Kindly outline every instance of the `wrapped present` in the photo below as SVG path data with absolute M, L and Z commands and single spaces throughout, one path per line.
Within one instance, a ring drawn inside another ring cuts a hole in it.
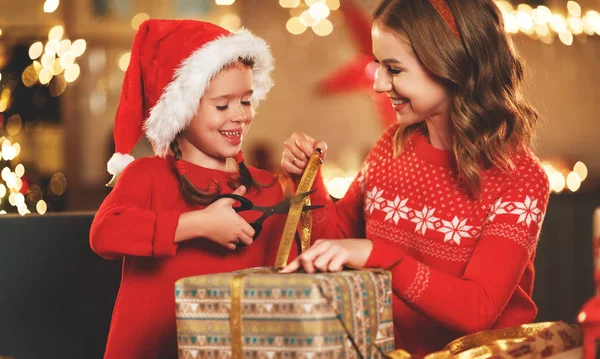
M 394 350 L 394 341 L 390 273 L 382 271 L 345 271 L 338 273 L 308 274 L 300 273 L 281 275 L 268 268 L 259 268 L 240 272 L 200 276 L 182 279 L 176 283 L 176 299 L 179 358 L 299 358 L 384 358 L 383 354 Z
M 305 249 L 309 244 L 311 223 L 310 212 L 302 211 L 310 202 L 308 196 L 302 201 L 291 205 L 283 232 L 274 268 L 256 268 L 238 272 L 199 276 L 182 279 L 176 282 L 175 294 L 176 300 L 179 359 L 240 359 L 244 358 L 293 359 L 359 359 L 382 358 L 394 349 L 391 282 L 391 273 L 387 271 L 352 270 L 335 273 L 308 274 L 304 273 L 279 274 L 276 269 L 285 266 L 300 223 L 301 249 Z M 316 152 L 310 159 L 297 190 L 297 195 L 309 192 L 320 162 L 320 157 Z

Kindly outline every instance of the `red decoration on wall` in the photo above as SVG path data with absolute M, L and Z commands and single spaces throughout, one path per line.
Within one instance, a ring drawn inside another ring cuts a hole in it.
M 382 126 L 385 128 L 396 122 L 396 114 L 392 107 L 389 98 L 384 94 L 377 94 L 373 89 L 373 85 L 375 76 L 375 72 L 378 66 L 373 60 L 371 40 L 371 21 L 368 15 L 359 8 L 351 1 L 346 1 L 340 8 L 352 37 L 359 51 L 359 53 L 352 58 L 333 73 L 320 81 L 318 85 L 320 90 L 326 94 L 333 95 L 342 93 L 361 92 L 368 92 L 379 115 Z

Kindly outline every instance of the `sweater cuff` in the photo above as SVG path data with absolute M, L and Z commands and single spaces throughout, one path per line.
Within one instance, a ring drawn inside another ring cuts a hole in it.
M 180 214 L 176 212 L 158 211 L 156 217 L 153 247 L 153 256 L 158 257 L 171 257 L 175 255 L 178 245 L 174 243 L 176 229 L 179 221 Z
M 368 259 L 366 263 L 365 262 L 365 267 L 370 268 L 377 268 L 386 269 L 396 264 L 400 261 L 403 261 L 403 257 L 405 256 L 405 251 L 401 249 L 382 240 L 376 239 L 369 239 L 373 242 L 373 247 Z
M 312 189 L 317 191 L 310 196 L 312 205 L 325 205 L 332 200 L 330 196 L 324 183 L 321 169 L 319 168 L 316 174 L 315 179 L 313 183 Z

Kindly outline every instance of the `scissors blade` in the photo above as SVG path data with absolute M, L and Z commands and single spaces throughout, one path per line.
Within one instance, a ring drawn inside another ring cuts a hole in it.
M 308 205 L 303 207 L 303 211 L 309 211 L 317 209 L 323 208 L 326 206 L 320 205 Z
M 302 201 L 308 196 L 316 191 L 317 190 L 313 190 L 306 192 L 287 198 L 284 200 L 273 206 L 272 209 L 273 213 L 287 213 L 292 205 L 293 205 Z

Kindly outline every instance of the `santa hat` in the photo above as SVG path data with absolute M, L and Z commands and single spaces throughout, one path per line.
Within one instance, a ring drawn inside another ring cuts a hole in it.
M 152 19 L 142 23 L 134 39 L 128 68 L 125 74 L 120 101 L 116 116 L 114 129 L 115 153 L 108 162 L 107 167 L 109 173 L 116 177 L 134 158 L 129 154 L 144 133 L 152 143 L 155 153 L 162 158 L 167 155 L 170 144 L 180 132 L 187 128 L 195 114 L 200 100 L 212 79 L 224 68 L 241 58 L 253 60 L 253 93 L 251 101 L 255 110 L 259 101 L 263 100 L 272 86 L 270 74 L 273 68 L 273 60 L 269 47 L 263 39 L 257 37 L 247 30 L 232 33 L 214 24 L 192 20 L 162 20 Z

